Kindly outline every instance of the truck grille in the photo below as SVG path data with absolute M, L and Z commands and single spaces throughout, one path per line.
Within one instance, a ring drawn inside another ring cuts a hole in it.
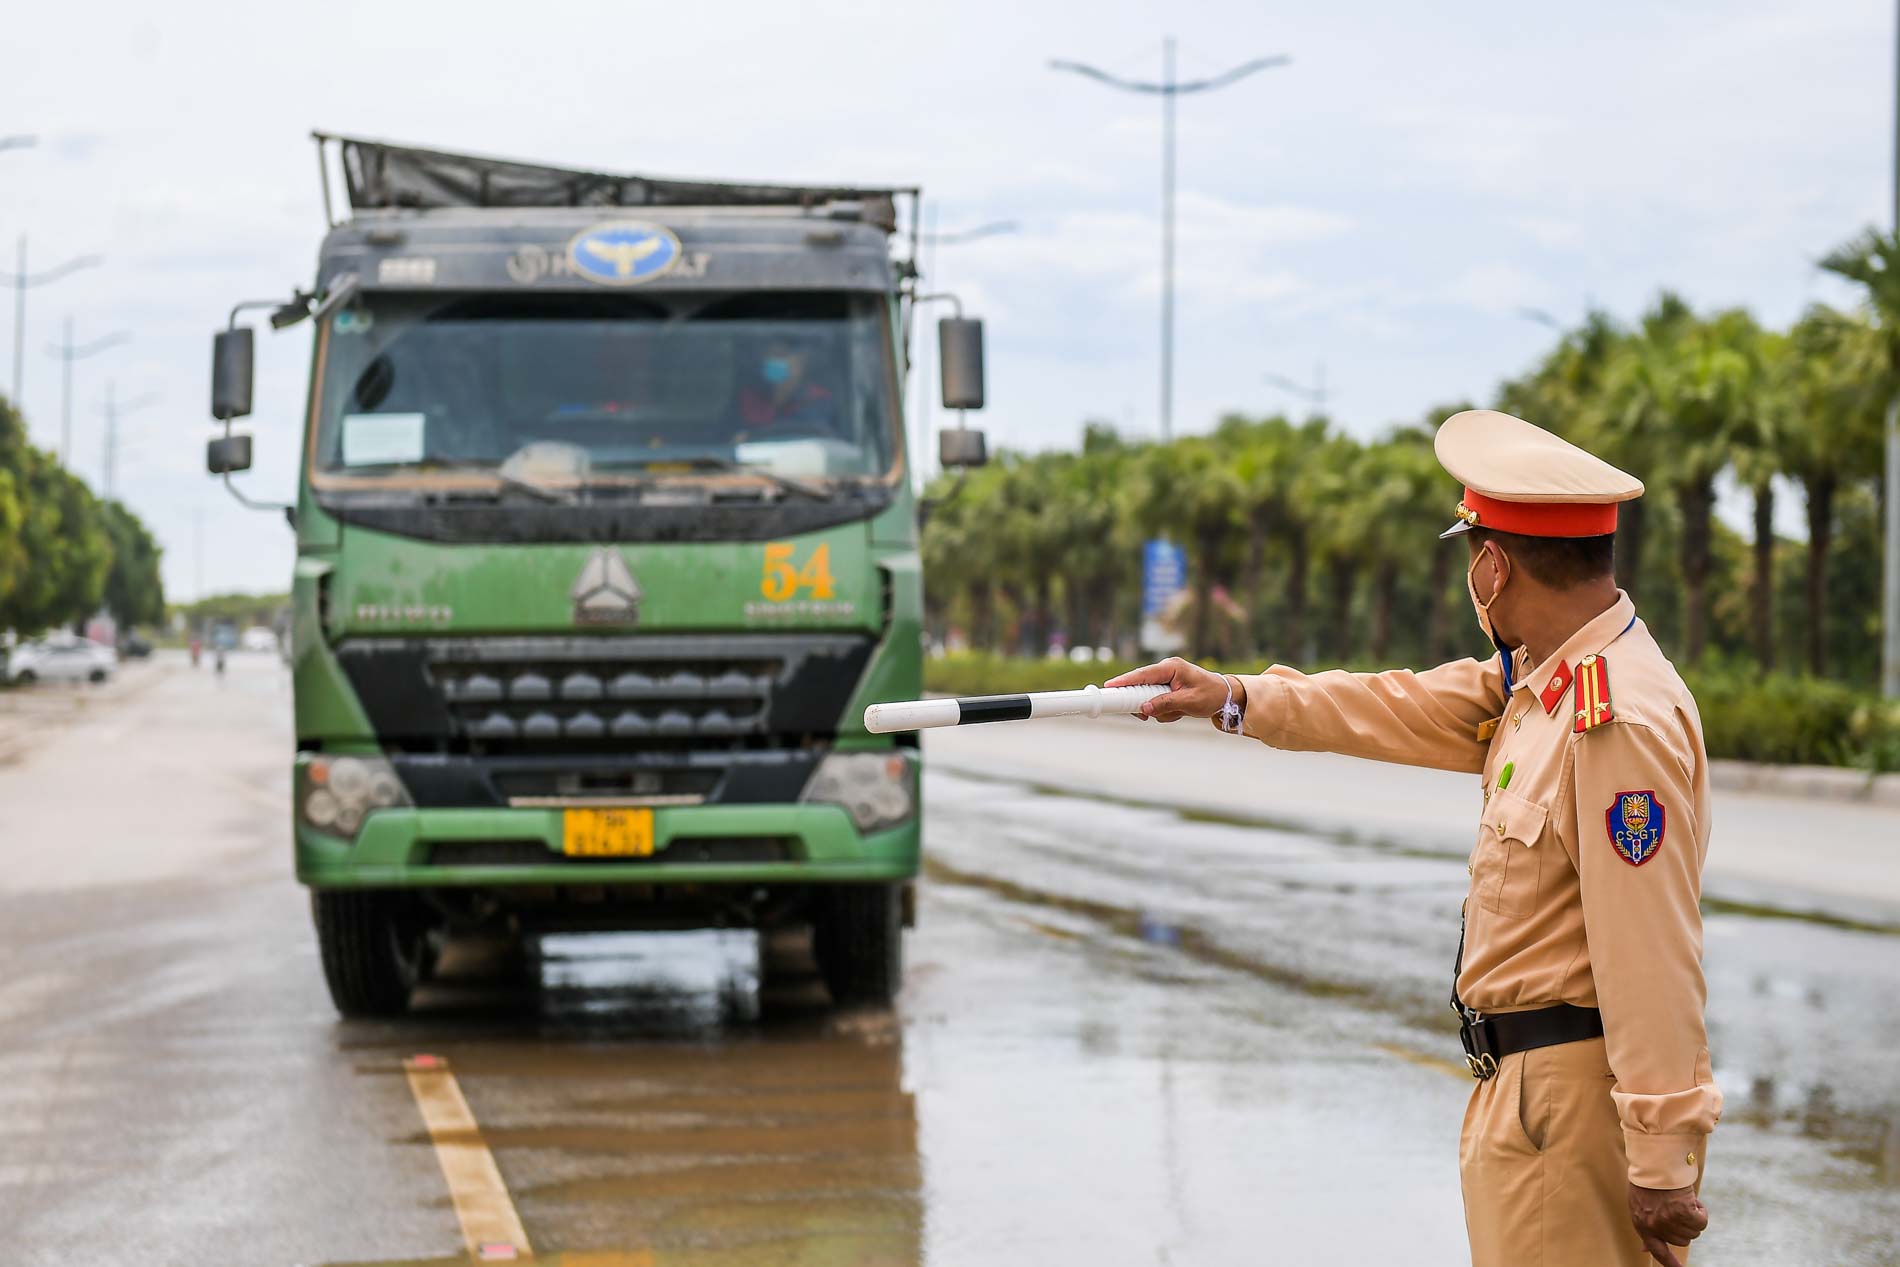
M 478 649 L 465 643 L 431 659 L 430 671 L 459 730 L 478 742 L 671 738 L 729 738 L 762 732 L 771 689 L 786 667 L 782 657 L 718 658 L 563 659 L 532 648 L 519 660 L 467 654 Z
M 869 655 L 870 641 L 857 635 L 609 636 L 351 640 L 337 652 L 385 744 L 401 748 L 481 754 L 616 752 L 695 748 L 796 746 L 832 733 Z

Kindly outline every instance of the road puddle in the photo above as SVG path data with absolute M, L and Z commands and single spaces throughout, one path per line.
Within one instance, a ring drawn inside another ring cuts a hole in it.
M 407 1022 L 384 1027 L 379 1045 L 426 1028 L 430 1055 L 410 1058 L 411 1068 L 457 1079 L 472 1121 L 460 1124 L 452 1112 L 390 1140 L 398 1148 L 441 1149 L 453 1208 L 469 1242 L 462 1255 L 354 1262 L 351 1267 L 518 1261 L 594 1267 L 714 1264 L 909 1264 L 922 1257 L 923 1204 L 915 1102 L 904 1086 L 902 1028 L 890 1011 L 836 1011 L 829 1007 L 802 939 L 696 934 L 549 938 L 526 966 L 481 949 L 444 956 L 446 974 Z M 469 1222 L 479 1198 L 457 1184 L 458 1161 L 477 1149 L 497 1169 L 530 1251 Z M 359 1070 L 386 1077 L 390 1062 L 367 1059 L 358 1041 Z

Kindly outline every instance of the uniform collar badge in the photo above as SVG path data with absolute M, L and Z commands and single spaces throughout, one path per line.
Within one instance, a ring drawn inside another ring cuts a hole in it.
M 1561 702 L 1572 681 L 1573 671 L 1567 662 L 1560 661 L 1539 696 L 1540 703 L 1547 714 L 1553 713 Z
M 1617 854 L 1633 866 L 1641 866 L 1653 857 L 1662 844 L 1666 828 L 1666 810 L 1652 790 L 1618 792 L 1606 813 L 1606 824 L 1610 841 Z

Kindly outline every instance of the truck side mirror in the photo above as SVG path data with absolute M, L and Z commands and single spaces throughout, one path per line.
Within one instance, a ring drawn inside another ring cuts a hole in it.
M 208 473 L 215 475 L 221 475 L 249 470 L 252 465 L 252 436 L 240 433 L 214 438 L 207 442 L 206 462 Z
M 975 318 L 951 317 L 939 322 L 939 356 L 943 407 L 955 410 L 984 408 L 985 395 L 982 320 Z
M 939 431 L 939 464 L 946 469 L 984 466 L 988 460 L 986 438 L 982 430 L 958 427 Z
M 211 413 L 216 420 L 225 421 L 250 414 L 252 410 L 253 358 L 253 331 L 247 327 L 219 331 L 214 338 Z

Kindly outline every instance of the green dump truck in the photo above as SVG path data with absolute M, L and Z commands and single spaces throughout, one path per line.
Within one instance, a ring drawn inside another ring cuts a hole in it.
M 919 750 L 861 728 L 866 703 L 918 694 L 921 664 L 918 523 L 903 406 L 915 287 L 917 191 L 661 180 L 516 163 L 317 134 L 327 216 L 338 183 L 350 210 L 324 237 L 310 291 L 237 305 L 215 342 L 208 469 L 250 505 L 230 476 L 250 467 L 251 437 L 230 429 L 251 408 L 252 334 L 243 314 L 267 307 L 275 329 L 314 317 L 315 336 L 296 504 L 281 508 L 297 535 L 293 598 L 295 869 L 311 893 L 323 966 L 335 1005 L 349 1016 L 402 1011 L 449 935 L 599 930 L 810 926 L 819 969 L 836 1000 L 882 1002 L 896 993 L 919 840 Z M 946 406 L 981 406 L 981 324 L 957 316 L 939 327 Z M 942 433 L 946 466 L 983 461 L 982 434 L 959 428 Z

